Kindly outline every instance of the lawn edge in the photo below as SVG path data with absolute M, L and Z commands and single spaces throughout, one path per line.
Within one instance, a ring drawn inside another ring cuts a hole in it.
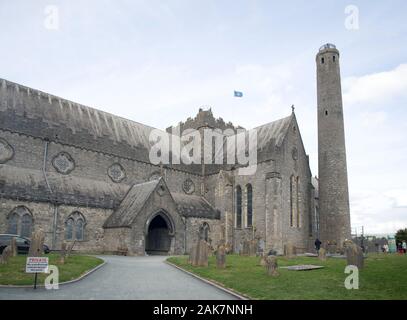
M 188 274 L 202 281 L 219 289 L 227 293 L 236 297 L 241 300 L 255 300 L 249 296 L 242 293 L 238 292 L 233 289 L 227 287 L 218 282 L 213 281 L 215 280 L 210 280 L 206 278 L 200 276 L 177 265 L 171 262 L 166 259 L 165 262 L 167 264 L 178 269 L 179 270 Z
M 80 276 L 78 278 L 67 281 L 62 282 L 57 285 L 64 285 L 74 283 L 79 281 L 86 277 L 97 270 L 103 266 L 107 263 L 104 259 L 98 256 L 96 257 L 104 261 L 103 262 L 95 267 L 89 270 Z M 0 284 L 0 288 L 31 288 L 33 287 L 33 283 L 32 285 L 4 285 Z M 37 287 L 45 287 L 45 285 L 41 284 L 37 284 Z

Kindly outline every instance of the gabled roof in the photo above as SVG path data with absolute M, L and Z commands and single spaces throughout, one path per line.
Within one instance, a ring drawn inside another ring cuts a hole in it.
M 293 112 L 290 116 L 280 119 L 274 121 L 252 129 L 256 131 L 257 135 L 257 150 L 253 150 L 254 145 L 251 141 L 249 145 L 249 140 L 247 137 L 243 142 L 243 139 L 236 139 L 236 146 L 232 144 L 228 144 L 226 137 L 224 140 L 223 147 L 223 151 L 224 155 L 223 158 L 226 162 L 227 155 L 226 150 L 232 154 L 236 152 L 232 149 L 240 150 L 242 144 L 245 144 L 245 149 L 243 150 L 248 150 L 248 147 L 250 147 L 252 152 L 257 152 L 258 160 L 262 158 L 261 155 L 262 151 L 268 152 L 268 151 L 273 149 L 274 146 L 279 147 L 281 146 L 287 133 L 293 118 L 295 116 Z M 216 153 L 219 155 L 221 151 L 219 148 Z M 233 136 L 229 136 L 232 138 L 238 136 L 237 135 Z
M 294 115 L 293 112 L 290 116 L 271 122 L 255 128 L 257 130 L 258 142 L 257 148 L 262 149 L 266 147 L 272 140 L 277 147 L 281 146 L 287 133 L 292 119 Z
M 177 208 L 180 214 L 188 218 L 193 217 L 205 218 L 210 219 L 220 219 L 220 214 L 219 210 L 214 209 L 210 203 L 203 197 L 194 195 L 189 195 L 178 193 L 173 193 L 173 198 L 177 205 Z
M 144 205 L 161 180 L 161 178 L 158 180 L 154 180 L 138 184 L 133 185 L 128 192 L 117 209 L 113 213 L 106 221 L 104 224 L 104 228 L 125 227 L 130 227 L 134 220 L 137 215 L 144 206 Z

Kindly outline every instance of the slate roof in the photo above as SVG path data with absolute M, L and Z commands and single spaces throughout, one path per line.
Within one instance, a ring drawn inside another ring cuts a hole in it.
M 129 120 L 89 107 L 21 85 L 0 79 L 0 128 L 36 137 L 45 138 L 51 141 L 55 141 L 88 149 L 122 156 L 143 161 L 148 161 L 148 151 L 151 147 L 148 140 L 150 132 L 155 128 Z
M 38 201 L 45 202 L 49 201 L 60 204 L 65 204 L 109 208 L 116 208 L 130 187 L 124 184 L 117 184 L 104 182 L 71 175 L 62 175 L 57 173 L 47 172 L 47 177 L 51 192 L 49 189 L 42 171 L 24 168 L 17 168 L 4 164 L 0 166 L 0 196 L 30 201 Z
M 104 225 L 105 228 L 124 227 L 130 227 L 134 219 L 137 215 L 140 210 L 141 210 L 153 191 L 154 191 L 160 180 L 152 180 L 144 183 L 136 184 L 131 187 L 119 206 L 114 212 L 106 221 Z
M 77 147 L 149 163 L 149 152 L 151 145 L 149 141 L 149 135 L 155 128 L 70 101 L 24 86 L 6 80 L 0 79 L 0 129 L 23 134 Z M 280 146 L 283 141 L 293 115 L 256 127 L 258 140 L 257 149 L 259 161 L 269 159 L 272 155 L 274 146 Z M 202 171 L 199 164 L 186 165 L 182 163 L 167 166 L 183 171 L 200 175 Z M 206 165 L 206 174 L 217 173 L 227 165 Z M 211 111 L 201 111 L 205 117 L 213 117 Z M 226 145 L 224 145 L 224 160 L 226 163 Z M 222 121 L 216 120 L 224 126 L 229 126 Z
M 172 193 L 173 198 L 177 205 L 177 208 L 180 214 L 188 218 L 193 217 L 197 217 L 211 219 L 220 219 L 220 212 L 214 208 L 212 206 L 205 198 L 201 196 L 181 194 L 182 193 Z

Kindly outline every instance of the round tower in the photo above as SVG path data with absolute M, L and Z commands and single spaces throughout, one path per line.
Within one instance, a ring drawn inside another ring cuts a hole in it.
M 317 75 L 318 132 L 318 157 L 320 228 L 320 235 L 321 239 L 324 244 L 331 244 L 330 248 L 341 248 L 345 239 L 351 238 L 347 170 L 343 112 L 339 60 L 339 52 L 333 44 L 324 44 L 316 55 Z

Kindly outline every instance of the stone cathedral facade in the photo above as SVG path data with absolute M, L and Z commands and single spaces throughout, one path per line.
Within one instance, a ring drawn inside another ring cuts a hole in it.
M 333 170 L 330 174 L 322 171 L 320 184 L 328 191 L 318 190 L 318 180 L 312 176 L 294 110 L 285 117 L 257 127 L 257 170 L 252 175 L 239 175 L 239 165 L 223 164 L 152 164 L 149 158 L 151 148 L 150 133 L 154 128 L 88 107 L 5 80 L 0 80 L 0 233 L 11 233 L 29 237 L 33 229 L 40 228 L 46 233 L 46 242 L 52 249 L 59 250 L 63 241 L 75 243 L 75 250 L 112 253 L 126 251 L 131 255 L 188 253 L 197 238 L 204 238 L 214 246 L 224 241 L 237 253 L 245 240 L 259 239 L 265 251 L 273 249 L 282 254 L 289 242 L 302 251 L 312 250 L 315 239 L 320 236 L 328 245 L 339 246 L 344 239 L 350 237 L 349 212 L 344 141 L 340 135 L 343 129 L 342 111 L 339 68 L 329 66 L 340 61 L 336 49 L 324 46 L 317 55 L 318 89 L 318 117 L 336 116 L 327 123 L 319 123 L 320 131 L 320 161 L 340 154 L 334 166 L 330 160 L 320 170 Z M 234 133 L 239 128 L 213 116 L 212 110 L 200 110 L 196 116 L 167 129 L 168 132 L 210 128 Z M 336 128 L 337 141 L 332 140 L 332 128 Z M 339 187 L 340 198 L 330 199 L 337 192 Z M 323 204 L 325 212 L 319 211 L 319 202 Z M 343 144 L 336 150 L 331 143 Z M 336 61 L 332 61 L 332 53 L 336 54 Z M 324 66 L 320 67 L 322 54 Z

